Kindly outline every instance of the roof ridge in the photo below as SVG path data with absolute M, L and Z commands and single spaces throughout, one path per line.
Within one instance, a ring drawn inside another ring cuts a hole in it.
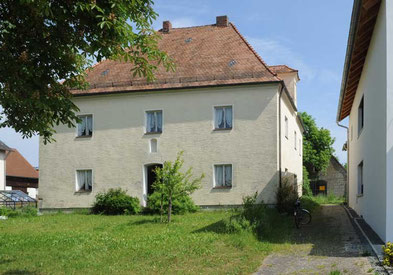
M 239 31 L 235 25 L 231 22 L 229 23 L 235 31 L 239 36 L 245 43 L 251 51 L 268 71 L 269 72 L 278 79 L 277 74 L 272 71 L 269 67 L 264 61 L 261 57 L 248 42 L 245 38 Z
M 169 30 L 178 29 L 182 29 L 195 28 L 199 28 L 211 26 L 216 26 L 216 24 L 208 24 L 204 25 L 193 26 L 181 27 L 173 27 Z M 164 30 L 162 28 L 160 29 L 156 32 L 161 32 L 166 33 L 162 31 Z

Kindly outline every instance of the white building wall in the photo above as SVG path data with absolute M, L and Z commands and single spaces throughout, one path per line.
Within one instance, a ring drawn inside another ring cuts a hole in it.
M 387 180 L 386 159 L 386 78 L 386 13 L 385 4 L 382 4 L 374 31 L 361 77 L 349 118 L 349 206 L 356 210 L 358 214 L 363 216 L 366 221 L 379 235 L 382 239 L 386 240 L 386 217 L 387 211 L 386 196 L 386 178 Z M 364 94 L 364 128 L 358 136 L 358 110 L 359 104 Z M 364 196 L 358 196 L 358 166 L 363 160 Z
M 6 182 L 6 164 L 5 162 L 6 152 L 0 150 L 0 190 L 5 190 Z
M 303 131 L 298 119 L 296 113 L 291 105 L 287 95 L 283 92 L 281 99 L 281 150 L 282 154 L 281 165 L 282 171 L 284 174 L 286 170 L 290 173 L 295 174 L 297 177 L 299 195 L 301 195 L 303 178 L 303 171 L 302 167 L 303 153 L 302 151 L 303 147 Z M 288 137 L 285 136 L 286 129 L 285 122 L 285 117 L 289 118 L 288 119 Z M 295 140 L 295 131 L 296 132 L 296 142 Z M 295 141 L 297 146 L 295 148 Z
M 386 241 L 393 242 L 393 48 L 392 50 L 393 42 L 393 1 L 382 1 L 382 7 L 380 13 L 385 13 L 386 8 L 386 34 L 387 40 L 386 44 L 387 58 L 387 71 L 386 75 L 387 85 L 387 96 L 386 101 L 387 107 L 387 111 L 386 130 L 387 128 L 386 149 L 387 156 L 386 163 L 387 167 L 386 172 L 386 195 L 385 193 L 386 201 Z
M 40 196 L 43 200 L 42 208 L 90 207 L 97 193 L 113 187 L 120 187 L 127 190 L 132 195 L 143 201 L 144 165 L 152 163 L 162 163 L 167 160 L 174 160 L 179 150 L 184 150 L 185 167 L 192 166 L 194 175 L 206 174 L 201 188 L 193 194 L 194 201 L 200 205 L 228 205 L 241 204 L 243 196 L 259 192 L 258 199 L 268 203 L 275 203 L 275 195 L 278 184 L 277 153 L 277 114 L 278 84 L 199 89 L 166 92 L 162 91 L 156 92 L 130 93 L 119 95 L 76 97 L 75 102 L 83 114 L 93 114 L 93 138 L 76 138 L 76 129 L 70 129 L 65 126 L 56 127 L 55 142 L 47 145 L 40 144 Z M 234 114 L 233 129 L 229 131 L 213 131 L 213 108 L 218 105 L 232 105 Z M 213 165 L 227 163 L 233 165 L 233 189 L 213 189 Z M 159 135 L 144 135 L 145 110 L 163 110 L 163 133 Z M 75 170 L 89 168 L 93 170 L 93 191 L 89 193 L 75 193 Z M 149 153 L 149 143 L 152 138 L 158 138 L 158 153 Z

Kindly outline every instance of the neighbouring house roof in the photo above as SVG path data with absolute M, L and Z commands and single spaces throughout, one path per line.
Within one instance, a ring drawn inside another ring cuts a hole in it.
M 6 160 L 6 176 L 20 177 L 27 178 L 38 178 L 39 176 L 38 171 L 36 171 L 32 165 L 31 165 L 15 148 L 14 151 L 9 154 Z
M 1 141 L 0 142 L 0 151 L 12 151 L 13 149 L 9 147 L 4 143 Z
M 337 117 L 337 121 L 340 121 L 347 117 L 350 113 L 355 95 L 358 87 L 370 43 L 377 18 L 381 0 L 355 0 L 354 2 L 350 27 L 344 67 Z
M 298 70 L 288 67 L 290 66 L 284 65 L 273 65 L 268 67 L 272 70 L 271 71 L 277 74 L 280 73 L 289 73 L 298 72 Z
M 155 74 L 157 80 L 149 84 L 144 77 L 132 77 L 131 69 L 134 67 L 131 63 L 108 60 L 102 61 L 88 70 L 86 79 L 89 84 L 88 90 L 75 90 L 71 91 L 75 96 L 127 92 L 181 88 L 202 87 L 273 82 L 280 82 L 281 80 L 271 68 L 261 58 L 231 22 L 222 26 L 216 24 L 183 28 L 169 28 L 169 31 L 158 31 L 161 38 L 158 43 L 160 49 L 172 57 L 176 66 L 175 72 L 167 72 L 163 66 L 159 66 Z

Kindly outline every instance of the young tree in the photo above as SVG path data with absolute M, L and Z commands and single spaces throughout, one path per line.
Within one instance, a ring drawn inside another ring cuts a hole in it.
M 133 72 L 150 80 L 154 79 L 154 72 L 161 63 L 169 70 L 173 68 L 173 63 L 167 55 L 158 49 L 157 43 L 158 35 L 152 30 L 151 23 L 157 16 L 152 7 L 153 0 L 97 0 L 84 1 L 80 0 L 64 1 L 36 0 L 5 0 L 0 2 L 0 104 L 3 109 L 0 115 L 0 128 L 10 126 L 27 138 L 38 133 L 44 138 L 44 142 L 52 141 L 53 127 L 61 123 L 72 127 L 79 121 L 75 113 L 78 109 L 71 100 L 70 89 L 82 89 L 87 86 L 84 80 L 85 70 L 93 60 L 112 59 L 132 62 L 134 66 Z
M 300 113 L 302 119 L 305 127 L 305 130 L 303 142 L 303 164 L 307 169 L 310 175 L 314 175 L 324 171 L 327 169 L 331 157 L 334 152 L 334 150 L 332 146 L 335 140 L 335 139 L 331 137 L 329 130 L 322 128 L 318 128 L 314 118 L 305 112 Z
M 167 211 L 168 219 L 168 223 L 171 222 L 172 206 L 173 198 L 180 196 L 189 195 L 199 188 L 201 181 L 204 177 L 204 173 L 198 178 L 192 179 L 192 168 L 190 168 L 184 173 L 180 171 L 183 166 L 184 162 L 183 157 L 183 151 L 178 154 L 176 160 L 173 162 L 168 161 L 164 163 L 162 168 L 158 167 L 155 170 L 156 176 L 156 180 L 153 185 L 154 192 L 160 192 L 161 196 L 161 220 L 162 220 L 164 200 L 168 200 L 168 207 Z

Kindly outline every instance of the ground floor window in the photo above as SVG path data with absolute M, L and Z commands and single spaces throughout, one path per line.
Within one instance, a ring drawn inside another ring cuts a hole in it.
M 92 191 L 92 170 L 85 169 L 87 170 L 77 170 L 76 177 L 76 191 L 81 191 L 81 192 L 85 191 L 87 192 Z
M 363 160 L 358 166 L 358 195 L 363 195 L 364 191 L 363 173 Z
M 223 164 L 218 165 L 214 165 L 214 187 L 220 188 L 225 187 L 229 188 L 232 187 L 232 165 L 230 164 Z

